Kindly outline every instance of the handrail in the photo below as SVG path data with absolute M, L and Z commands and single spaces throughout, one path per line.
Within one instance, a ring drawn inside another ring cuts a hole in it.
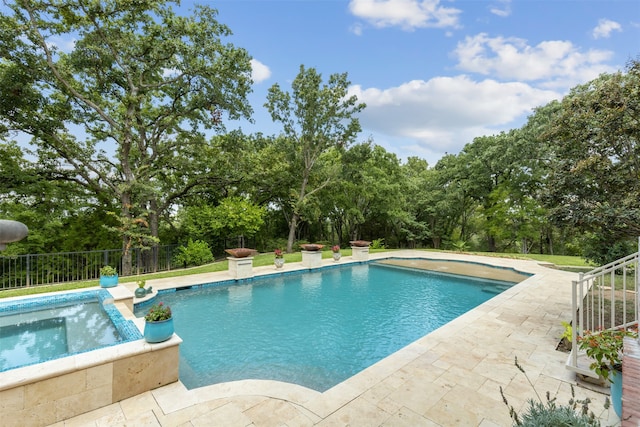
M 620 264 L 626 263 L 630 260 L 633 260 L 638 257 L 639 252 L 636 252 L 625 257 L 614 261 L 602 266 L 595 268 L 590 271 L 585 273 L 581 273 L 581 276 L 593 276 L 597 275 L 604 270 L 610 271 L 610 269 Z
M 577 343 L 586 330 L 612 329 L 625 328 L 638 322 L 638 314 L 640 310 L 640 251 L 585 273 L 581 273 L 578 280 L 572 282 L 572 350 L 567 362 L 567 368 L 587 376 L 596 376 L 593 372 L 585 366 L 581 366 L 579 358 L 580 354 Z

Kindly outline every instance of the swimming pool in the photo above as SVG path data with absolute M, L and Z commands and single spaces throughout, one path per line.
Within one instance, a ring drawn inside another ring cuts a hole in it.
M 142 338 L 140 332 L 132 322 L 125 319 L 112 303 L 113 298 L 107 290 L 93 290 L 0 302 L 0 372 L 63 357 Z
M 212 284 L 161 293 L 156 299 L 172 306 L 176 333 L 184 340 L 180 348 L 180 380 L 189 388 L 242 379 L 269 379 L 295 383 L 320 391 L 330 388 L 491 298 L 515 283 L 491 280 L 482 280 L 371 263 L 364 263 L 348 266 L 339 266 L 301 273 L 281 274 L 235 283 Z M 142 316 L 148 306 L 136 306 L 136 315 Z

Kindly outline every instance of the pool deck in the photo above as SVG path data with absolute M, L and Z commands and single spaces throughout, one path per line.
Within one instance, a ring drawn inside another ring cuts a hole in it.
M 576 398 L 591 398 L 590 407 L 606 426 L 620 422 L 612 410 L 603 410 L 605 395 L 595 388 L 576 384 L 575 375 L 564 367 L 568 355 L 555 349 L 564 328 L 560 323 L 571 319 L 571 283 L 578 275 L 545 267 L 537 262 L 457 254 L 408 250 L 370 254 L 370 260 L 393 256 L 467 261 L 512 268 L 534 275 L 478 307 L 409 345 L 349 379 L 322 393 L 296 385 L 272 381 L 250 380 L 219 384 L 188 390 L 179 382 L 162 387 L 94 411 L 57 423 L 55 427 L 92 426 L 410 426 L 508 426 L 512 423 L 499 391 L 501 386 L 510 405 L 520 412 L 527 407 L 527 400 L 536 396 L 525 376 L 513 365 L 516 356 L 542 399 L 547 391 L 563 405 L 571 398 L 571 385 L 575 386 Z M 147 281 L 155 290 L 230 279 L 228 271 Z M 255 275 L 276 273 L 275 266 L 253 268 Z M 302 269 L 300 263 L 288 263 L 284 271 Z M 341 263 L 351 262 L 351 257 L 343 257 Z M 328 258 L 322 264 L 334 264 Z

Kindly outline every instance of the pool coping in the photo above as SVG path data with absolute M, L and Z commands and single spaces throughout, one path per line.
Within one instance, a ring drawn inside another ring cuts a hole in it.
M 188 390 L 179 381 L 56 424 L 67 427 L 89 423 L 103 424 L 148 423 L 164 426 L 185 424 L 202 425 L 208 424 L 247 425 L 260 422 L 281 425 L 477 425 L 486 427 L 512 424 L 498 388 L 503 387 L 510 404 L 519 412 L 534 395 L 532 389 L 513 364 L 516 355 L 541 394 L 548 390 L 564 404 L 570 396 L 570 386 L 576 386 L 575 375 L 565 368 L 566 354 L 556 351 L 555 347 L 563 328 L 560 321 L 570 319 L 570 283 L 578 274 L 551 269 L 533 261 L 460 254 L 405 250 L 370 254 L 369 260 L 401 256 L 405 257 L 470 261 L 506 268 L 517 266 L 519 270 L 533 275 L 477 307 L 323 393 L 292 384 L 262 380 L 247 380 L 219 384 Z M 185 285 L 230 279 L 227 271 L 176 278 L 147 281 L 156 290 Z M 615 414 L 602 412 L 603 396 L 599 391 L 578 387 L 577 398 L 590 397 L 594 403 L 591 408 L 604 420 L 616 421 Z M 275 266 L 253 267 L 255 276 L 274 273 Z M 298 263 L 286 263 L 285 271 L 309 270 Z M 358 262 L 343 256 L 339 264 Z M 323 266 L 335 265 L 332 259 L 323 259 Z
M 322 393 L 293 384 L 263 380 L 246 380 L 219 384 L 188 390 L 179 382 L 152 391 L 154 404 L 137 405 L 148 396 L 141 396 L 120 407 L 119 417 L 134 420 L 140 410 L 152 411 L 159 425 L 171 425 L 177 419 L 211 421 L 218 414 L 228 417 L 229 404 L 236 410 L 235 415 L 246 421 L 263 417 L 283 423 L 343 425 L 350 423 L 384 424 L 385 420 L 393 425 L 407 417 L 417 423 L 448 425 L 452 424 L 493 426 L 511 424 L 507 409 L 499 394 L 498 386 L 503 386 L 506 394 L 518 411 L 534 394 L 513 364 L 516 355 L 538 387 L 548 385 L 559 397 L 570 396 L 570 385 L 576 385 L 575 375 L 565 368 L 566 354 L 556 351 L 555 347 L 563 330 L 561 320 L 570 319 L 570 284 L 578 274 L 552 269 L 536 261 L 428 251 L 403 250 L 370 254 L 369 260 L 397 257 L 473 262 L 517 270 L 533 275 L 493 298 L 330 389 Z M 153 284 L 155 290 L 229 279 L 227 271 L 172 279 L 160 279 Z M 612 415 L 602 410 L 603 395 L 597 390 L 579 389 L 595 403 L 595 411 L 606 419 Z M 272 407 L 285 405 L 296 414 L 290 418 L 274 416 Z M 253 267 L 255 276 L 278 273 L 274 266 Z M 299 263 L 286 263 L 284 272 L 310 270 Z M 336 265 L 332 259 L 323 259 L 322 267 Z M 362 262 L 343 257 L 338 264 Z M 457 392 L 462 392 L 467 397 L 462 404 Z

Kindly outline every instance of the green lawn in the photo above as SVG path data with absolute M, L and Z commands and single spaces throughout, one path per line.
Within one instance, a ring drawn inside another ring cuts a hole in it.
M 474 252 L 470 254 L 518 259 L 530 259 L 555 265 L 559 268 L 571 269 L 571 267 L 581 268 L 590 267 L 588 263 L 581 257 L 531 254 L 506 254 L 494 253 Z M 120 278 L 120 283 L 127 283 L 136 282 L 141 279 L 148 280 L 171 277 L 176 277 L 194 274 L 222 271 L 228 269 L 228 261 L 224 259 L 213 263 L 197 267 L 176 270 L 165 272 Z M 0 298 L 30 295 L 57 291 L 70 290 L 98 286 L 98 280 L 77 282 L 0 291 Z M 274 257 L 272 253 L 254 255 L 253 266 L 259 266 L 272 265 Z M 301 251 L 284 255 L 285 262 L 300 262 L 302 258 Z M 351 256 L 351 249 L 341 249 L 342 256 Z M 332 258 L 331 250 L 323 251 L 323 258 Z M 371 249 L 371 253 L 387 251 L 391 252 L 395 250 Z M 433 252 L 448 252 L 439 250 Z M 427 252 L 434 250 L 423 250 Z

